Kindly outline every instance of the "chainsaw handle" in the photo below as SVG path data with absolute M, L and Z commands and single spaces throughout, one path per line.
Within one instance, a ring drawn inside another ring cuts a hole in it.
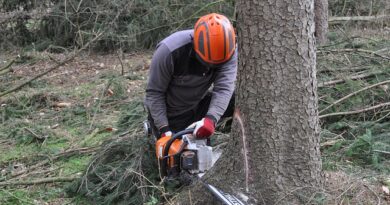
M 174 134 L 171 138 L 167 143 L 165 146 L 164 151 L 162 157 L 162 173 L 163 171 L 164 175 L 167 175 L 166 171 L 167 171 L 168 158 L 169 150 L 172 144 L 176 139 L 180 139 L 183 135 L 188 134 L 189 134 L 193 133 L 195 129 L 193 128 L 189 128 L 191 129 L 186 129 L 178 132 Z
M 187 129 L 180 131 L 177 133 L 175 133 L 167 143 L 164 149 L 163 158 L 167 156 L 168 156 L 169 151 L 170 147 L 174 141 L 174 140 L 179 139 L 184 135 L 187 134 L 193 133 L 194 129 L 195 128 L 190 128 L 192 129 Z
M 183 135 L 188 134 L 189 134 L 193 133 L 195 129 L 194 128 L 191 128 L 187 129 L 180 131 L 176 133 L 172 136 L 172 140 L 174 138 L 178 138 Z

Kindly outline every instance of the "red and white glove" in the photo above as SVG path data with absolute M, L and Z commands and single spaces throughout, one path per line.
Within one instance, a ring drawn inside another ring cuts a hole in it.
M 165 126 L 159 129 L 160 131 L 160 138 L 166 137 L 167 136 L 172 137 L 173 134 L 172 131 L 171 132 L 168 126 Z
M 201 120 L 194 123 L 189 127 L 191 128 L 195 128 L 193 134 L 195 136 L 198 138 L 207 138 L 211 136 L 214 133 L 215 129 L 215 123 L 211 118 L 207 117 L 206 117 Z

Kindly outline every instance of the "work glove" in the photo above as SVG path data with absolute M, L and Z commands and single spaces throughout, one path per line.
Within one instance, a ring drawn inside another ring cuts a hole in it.
M 172 132 L 168 126 L 165 126 L 159 129 L 160 134 L 160 138 L 166 137 L 167 136 L 172 137 L 173 133 Z
M 194 128 L 194 130 L 193 135 L 197 137 L 198 138 L 207 138 L 211 136 L 214 133 L 215 129 L 215 121 L 210 117 L 205 116 L 202 120 L 196 122 L 189 126 L 189 128 Z

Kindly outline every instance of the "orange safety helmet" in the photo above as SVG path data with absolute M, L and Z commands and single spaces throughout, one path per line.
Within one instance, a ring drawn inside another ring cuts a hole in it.
M 196 23 L 194 29 L 194 50 L 196 51 L 198 58 L 205 63 L 210 64 L 220 64 L 225 62 L 229 60 L 233 55 L 235 51 L 235 47 L 236 43 L 235 39 L 236 37 L 233 27 L 228 18 L 222 15 L 215 13 L 211 13 L 200 18 Z

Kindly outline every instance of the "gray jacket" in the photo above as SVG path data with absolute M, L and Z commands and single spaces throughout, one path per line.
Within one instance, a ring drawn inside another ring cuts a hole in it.
M 173 118 L 196 107 L 201 100 L 207 93 L 212 85 L 212 97 L 207 114 L 213 117 L 218 121 L 225 111 L 233 94 L 237 71 L 237 51 L 229 61 L 220 66 L 211 68 L 202 64 L 196 57 L 192 42 L 193 36 L 193 30 L 185 30 L 174 33 L 163 40 L 158 44 L 151 63 L 148 82 L 146 90 L 145 104 L 150 112 L 157 128 L 168 125 L 168 118 Z

